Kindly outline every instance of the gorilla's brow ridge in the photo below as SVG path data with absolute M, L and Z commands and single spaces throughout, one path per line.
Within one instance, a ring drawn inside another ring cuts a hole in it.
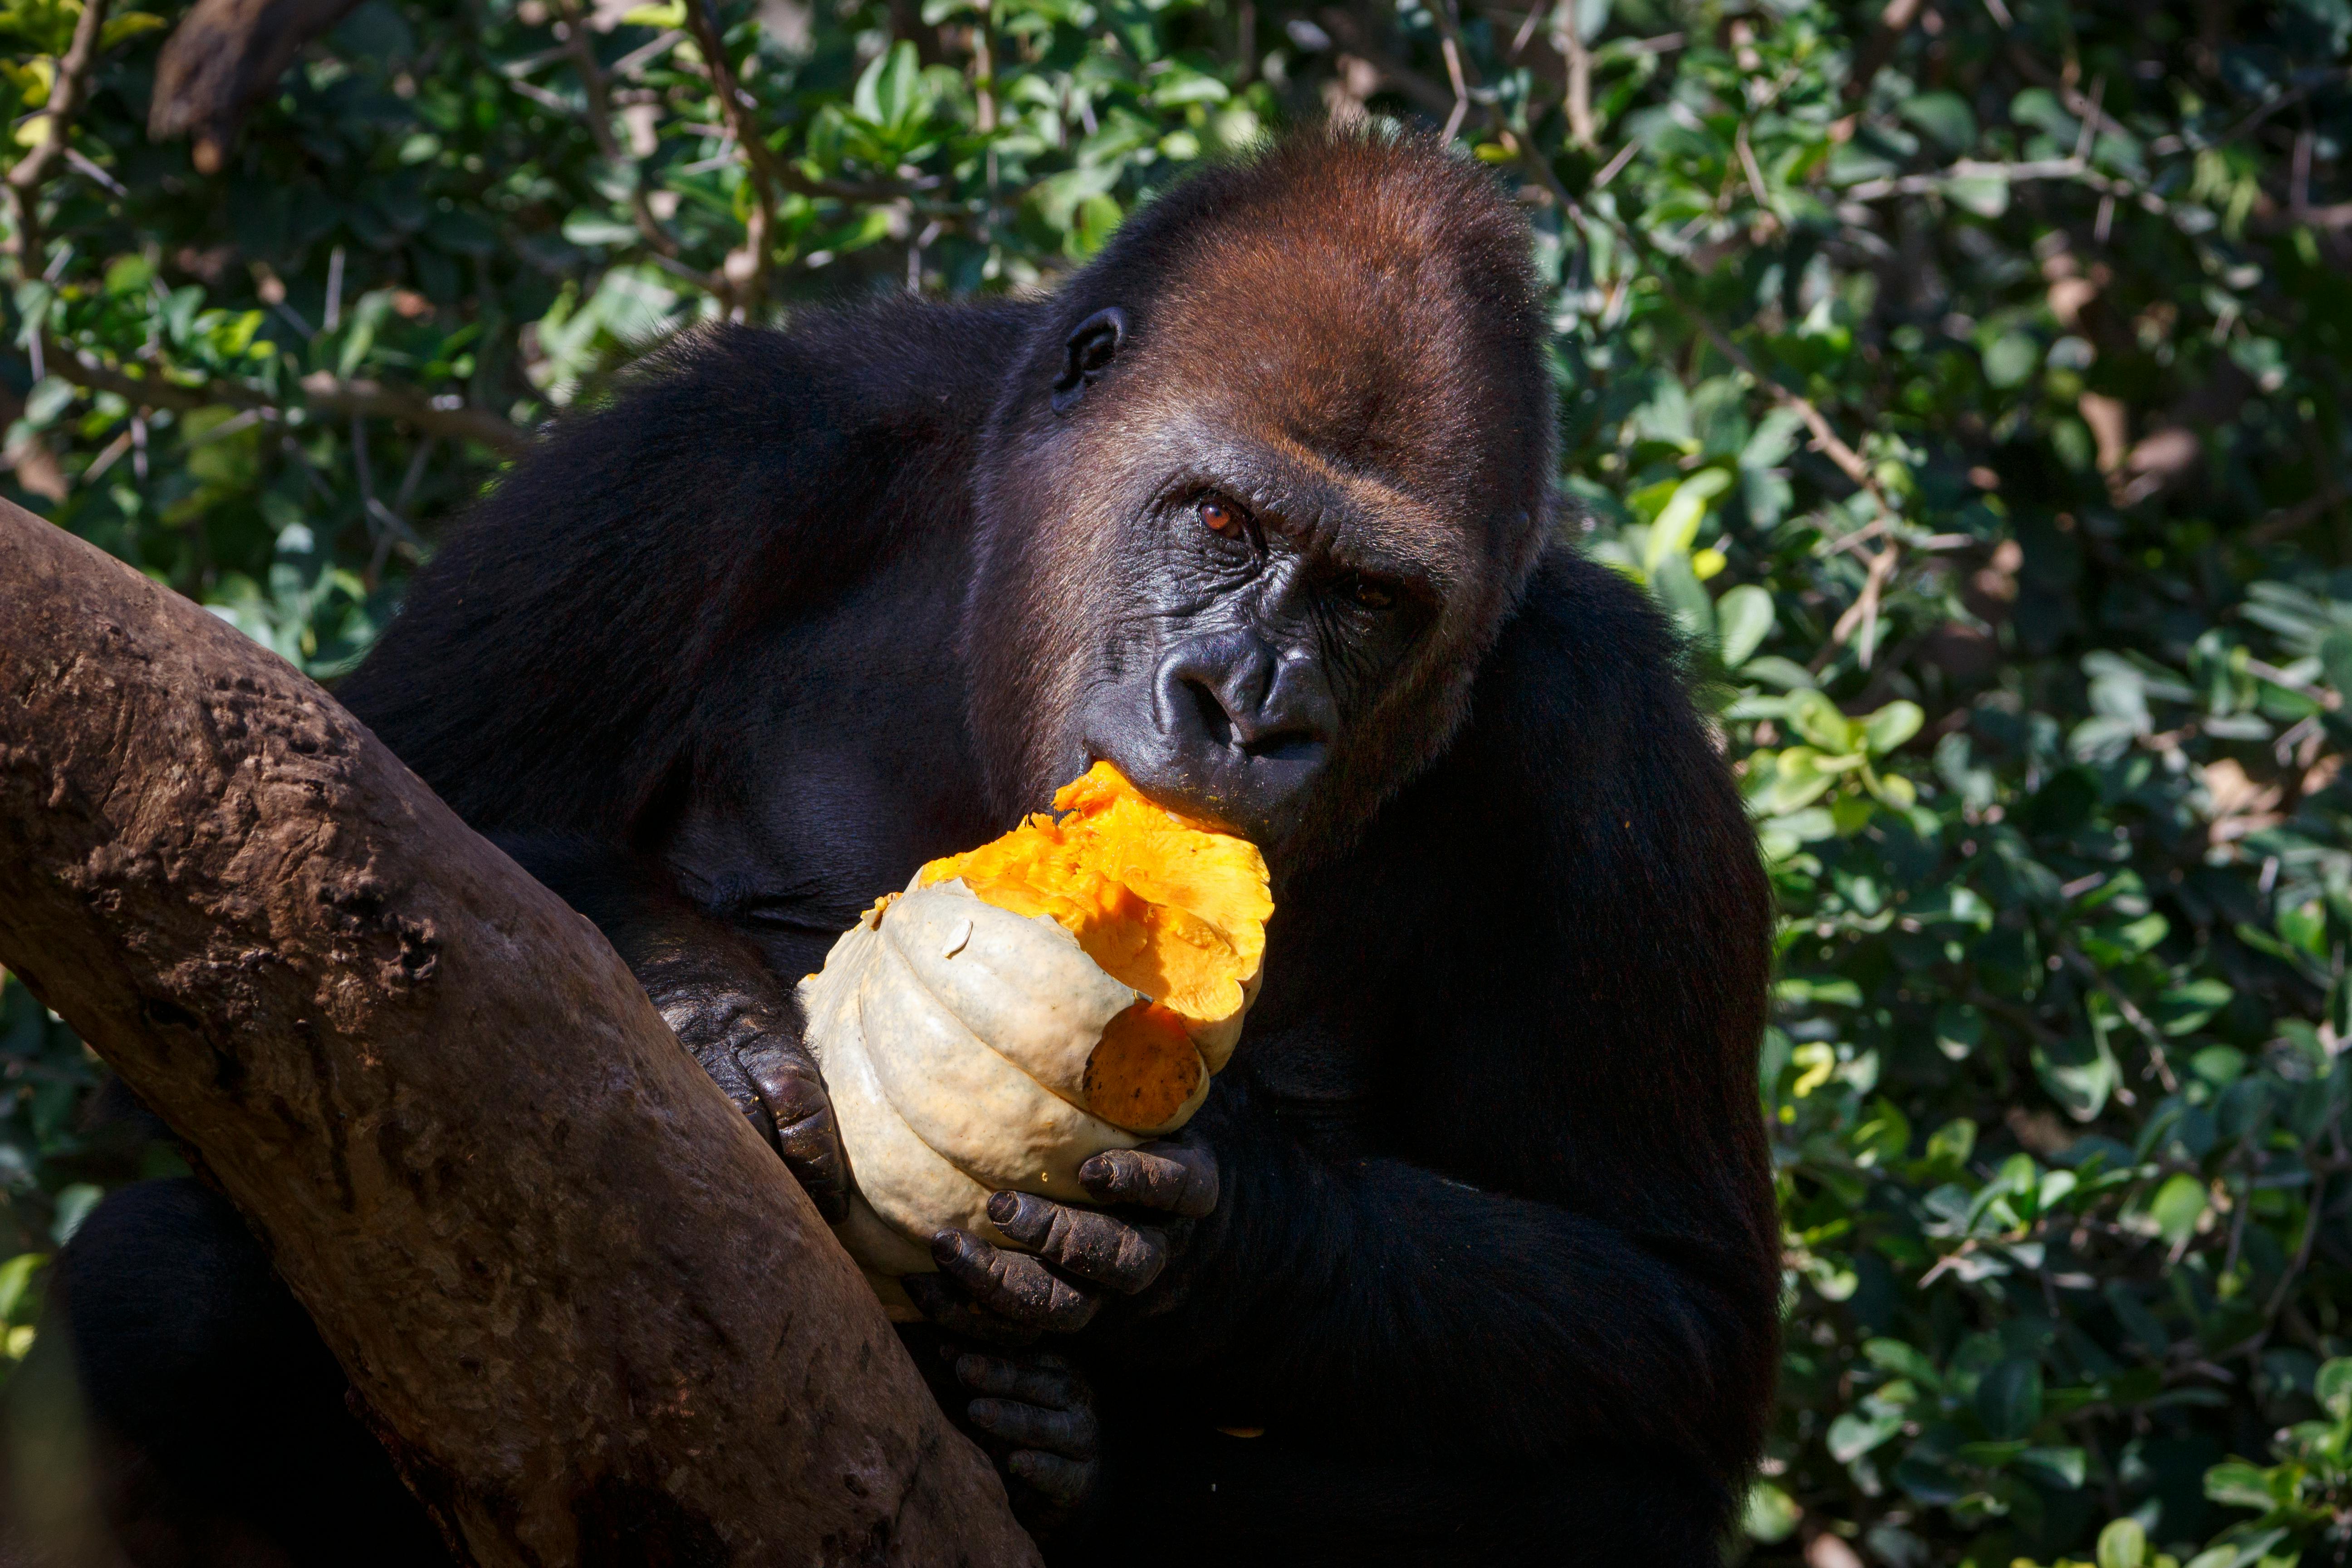
M 1389 478 L 1344 465 L 1286 431 L 1238 428 L 1233 420 L 1195 409 L 1170 419 L 1155 434 L 1167 477 L 1156 487 L 1151 504 L 1164 507 L 1207 489 L 1221 490 L 1250 507 L 1270 530 L 1318 551 L 1343 567 L 1424 585 L 1442 595 L 1475 583 L 1482 566 L 1472 519 L 1462 518 Z
M 1466 582 L 1475 567 L 1464 526 L 1439 507 L 1375 473 L 1347 468 L 1292 436 L 1269 432 L 1250 443 L 1262 448 L 1270 506 L 1292 520 L 1312 519 L 1311 542 L 1342 565 L 1377 574 L 1420 580 L 1443 593 Z

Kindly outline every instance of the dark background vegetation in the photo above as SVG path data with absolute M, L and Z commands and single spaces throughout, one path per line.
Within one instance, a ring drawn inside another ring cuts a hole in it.
M 910 289 L 940 297 L 1047 286 L 1187 165 L 1326 115 L 1444 130 L 1525 204 L 1552 294 L 1567 488 L 1589 506 L 1588 543 L 1672 608 L 1753 800 L 1787 913 L 1763 1108 L 1777 1134 L 1790 1284 L 1783 1406 L 1738 1552 L 1775 1563 L 2342 1563 L 2352 1524 L 2352 1150 L 2347 1150 L 2352 712 L 2352 5 L 1917 0 L 1308 5 L 1239 0 L 371 0 L 307 51 L 217 158 L 146 131 L 170 0 L 110 8 L 63 143 L 47 110 L 89 0 L 9 0 L 0 17 L 10 146 L 0 401 L 9 495 L 137 563 L 318 675 L 347 668 L 396 607 L 406 576 L 516 444 L 659 336 L 720 316 L 778 321 L 806 302 Z M 0 992 L 0 1303 L 9 1359 L 37 1333 L 39 1265 L 105 1187 L 175 1161 L 86 1112 L 101 1071 L 65 1029 L 14 985 Z

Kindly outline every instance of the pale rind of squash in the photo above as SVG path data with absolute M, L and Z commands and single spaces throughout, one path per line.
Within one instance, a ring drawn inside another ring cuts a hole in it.
M 971 1134 L 940 1129 L 950 1142 L 928 1141 L 961 1162 L 960 1149 L 993 1145 L 1036 1116 L 1035 1140 L 1064 1149 L 1091 1143 L 1086 1153 L 1066 1160 L 1066 1172 L 1102 1148 L 1134 1146 L 1119 1129 L 1091 1115 L 1083 1089 L 1088 1060 L 1110 1019 L 1143 997 L 1100 969 L 1066 930 L 1046 916 L 1023 916 L 980 900 L 958 879 L 922 887 L 919 878 L 885 910 L 878 933 L 888 952 L 932 1003 L 988 1052 L 1066 1103 L 1068 1115 L 991 1094 L 1026 1094 L 1026 1084 L 1005 1085 L 995 1065 L 946 1049 L 927 1035 L 930 1054 L 918 1063 L 916 1050 L 899 1046 L 873 1058 L 898 1108 L 912 1121 L 915 1103 L 967 1120 L 963 1100 L 970 1099 Z M 1052 1185 L 1037 1185 L 1050 1166 L 1014 1179 L 1000 1155 L 992 1153 L 990 1171 L 1008 1176 L 1001 1184 L 1084 1202 L 1072 1173 L 1051 1170 Z M 1211 1076 L 1203 1070 L 1192 1095 L 1162 1123 L 1123 1130 L 1151 1136 L 1182 1126 L 1207 1096 Z M 907 994 L 877 990 L 868 1006 L 896 1007 Z M 995 1179 L 967 1164 L 981 1180 Z M 877 1020 L 868 1027 L 889 1034 Z
M 1087 1062 L 1108 1021 L 1139 999 L 1139 993 L 1112 978 L 1084 952 L 1076 938 L 1047 916 L 1024 916 L 980 900 L 958 879 L 921 887 L 919 878 L 886 910 L 879 934 L 930 994 L 990 1047 L 1031 1079 L 1075 1105 L 1083 1106 L 1082 1083 Z
M 1161 1126 L 1129 1131 L 1083 1109 L 1086 1064 L 1110 1020 L 1142 998 L 1088 959 L 1071 934 L 1046 916 L 1024 917 L 980 900 L 958 879 L 926 887 L 918 882 L 837 940 L 821 972 L 800 985 L 808 1040 L 829 1089 L 856 1187 L 849 1216 L 835 1231 L 892 1311 L 911 1310 L 895 1278 L 931 1270 L 929 1238 L 943 1226 L 960 1226 L 992 1241 L 1003 1241 L 984 1209 L 994 1189 L 1027 1190 L 1066 1202 L 1087 1202 L 1075 1170 L 1096 1152 L 1135 1145 L 1187 1120 L 1207 1093 L 1207 1071 L 1188 1103 Z
M 893 1107 L 874 1070 L 861 1021 L 861 989 L 881 951 L 877 935 L 861 923 L 837 942 L 823 973 L 802 984 L 802 998 L 809 1022 L 807 1040 L 818 1061 L 853 1169 L 857 1193 L 877 1215 L 913 1245 L 927 1266 L 929 1236 L 942 1226 L 961 1226 L 994 1237 L 984 1213 L 990 1192 L 925 1143 Z M 937 1216 L 929 1229 L 915 1231 L 905 1222 L 913 1215 Z M 880 1268 L 911 1261 L 858 1255 L 861 1260 Z
M 961 1172 L 992 1191 L 1007 1188 L 1033 1191 L 1067 1203 L 1087 1201 L 1075 1172 L 1079 1162 L 1104 1148 L 1128 1145 L 1123 1134 L 1056 1095 L 986 1044 L 928 990 L 889 939 L 898 919 L 886 915 L 881 943 L 862 991 L 861 1025 L 866 1039 L 867 1063 L 891 1107 L 917 1136 Z

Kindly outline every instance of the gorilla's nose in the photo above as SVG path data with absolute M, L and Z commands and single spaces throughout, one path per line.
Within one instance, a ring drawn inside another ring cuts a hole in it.
M 1328 679 L 1313 653 L 1281 650 L 1249 632 L 1227 631 L 1189 638 L 1167 651 L 1148 675 L 1148 688 L 1104 697 L 1087 722 L 1090 750 L 1115 762 L 1136 785 L 1161 805 L 1274 847 L 1297 824 L 1340 726 Z
M 1163 733 L 1177 741 L 1239 752 L 1245 759 L 1318 763 L 1338 729 L 1328 686 L 1313 655 L 1280 652 L 1248 632 L 1227 632 L 1189 640 L 1163 658 L 1155 683 L 1154 717 Z

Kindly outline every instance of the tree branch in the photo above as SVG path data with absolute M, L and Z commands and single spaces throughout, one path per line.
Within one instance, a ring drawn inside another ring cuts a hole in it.
M 363 378 L 346 381 L 322 370 L 301 379 L 304 401 L 299 406 L 323 418 L 352 416 L 390 418 L 425 433 L 480 443 L 508 457 L 518 455 L 530 444 L 530 433 L 495 414 L 460 403 L 446 404 L 420 391 Z M 215 377 L 199 386 L 134 375 L 105 366 L 52 334 L 43 334 L 44 363 L 50 374 L 87 389 L 115 394 L 138 405 L 184 411 L 220 405 L 278 415 L 286 406 L 240 384 Z
M 215 617 L 29 513 L 0 503 L 0 961 L 62 1016 L 184 1141 L 250 1220 L 352 1382 L 352 1400 L 467 1563 L 500 1567 L 576 1563 L 1035 1564 L 987 1459 L 948 1425 L 859 1274 L 772 1153 L 682 1049 L 597 931 L 469 830 L 325 692 Z

